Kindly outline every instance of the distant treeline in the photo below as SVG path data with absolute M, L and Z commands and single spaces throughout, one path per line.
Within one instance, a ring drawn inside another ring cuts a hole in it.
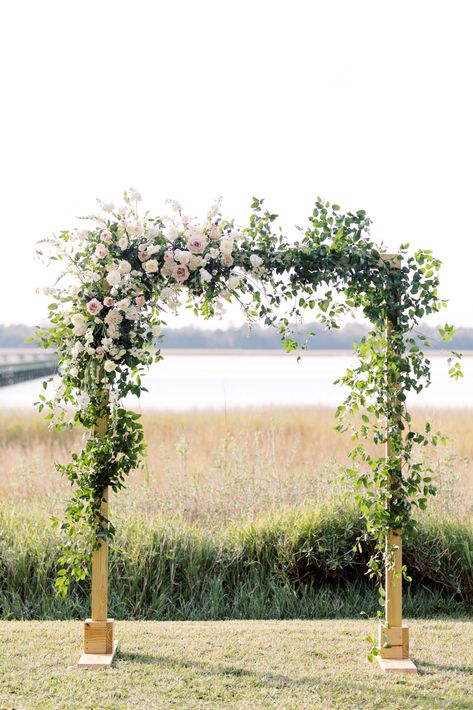
M 192 326 L 176 329 L 167 328 L 164 332 L 163 348 L 201 349 L 280 349 L 280 337 L 277 331 L 269 328 L 255 327 L 250 331 L 246 325 L 226 329 L 208 330 Z M 351 349 L 354 342 L 358 341 L 368 330 L 367 326 L 353 322 L 338 330 L 327 331 L 318 324 L 305 325 L 297 328 L 296 335 L 298 341 L 302 342 L 310 332 L 315 332 L 315 337 L 310 338 L 310 349 L 330 350 L 335 349 Z M 473 350 L 473 328 L 459 328 L 451 343 L 445 344 L 432 327 L 422 327 L 422 333 L 431 339 L 433 349 Z M 25 339 L 32 336 L 34 328 L 19 324 L 7 326 L 0 324 L 0 348 L 17 348 L 26 347 Z

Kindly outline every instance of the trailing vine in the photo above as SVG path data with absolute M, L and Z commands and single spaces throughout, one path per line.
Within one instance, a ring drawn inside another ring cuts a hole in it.
M 355 501 L 366 524 L 365 538 L 374 541 L 374 552 L 369 561 L 369 574 L 379 579 L 393 552 L 385 548 L 386 534 L 393 529 L 409 535 L 414 524 L 413 509 L 425 509 L 429 496 L 436 494 L 428 468 L 416 459 L 415 448 L 436 445 L 442 435 L 426 424 L 424 431 L 415 430 L 405 406 L 406 394 L 419 391 L 430 385 L 429 341 L 416 330 L 427 315 L 439 312 L 446 303 L 438 295 L 440 262 L 427 250 L 410 254 L 406 245 L 388 259 L 370 237 L 370 222 L 364 211 L 343 213 L 338 206 L 317 200 L 306 228 L 295 242 L 276 229 L 277 215 L 264 209 L 262 200 L 254 199 L 249 224 L 242 229 L 221 215 L 219 203 L 213 206 L 202 223 L 185 215 L 180 204 L 171 200 L 171 216 L 138 215 L 139 193 L 132 189 L 125 194 L 122 208 L 100 203 L 101 213 L 90 218 L 93 226 L 81 231 L 65 231 L 44 241 L 39 253 L 62 266 L 60 278 L 51 293 L 50 325 L 35 334 L 40 345 L 57 350 L 60 382 L 52 395 L 40 394 L 39 406 L 55 429 L 83 425 L 89 432 L 84 448 L 66 465 L 57 465 L 58 471 L 69 479 L 74 491 L 61 521 L 54 519 L 65 535 L 61 567 L 56 584 L 58 594 L 65 595 L 71 578 L 84 579 L 88 573 L 91 555 L 101 541 L 112 542 L 115 530 L 101 510 L 104 489 L 121 490 L 130 471 L 139 466 L 145 447 L 139 415 L 124 409 L 120 402 L 129 393 L 139 396 L 144 389 L 141 377 L 150 364 L 162 360 L 160 345 L 166 314 L 183 304 L 205 319 L 220 314 L 226 303 L 236 298 L 250 321 L 258 321 L 278 329 L 286 352 L 307 346 L 297 342 L 293 327 L 309 309 L 326 328 L 337 328 L 346 314 L 361 313 L 371 322 L 371 329 L 355 348 L 356 364 L 337 380 L 348 388 L 348 395 L 336 411 L 338 432 L 350 430 L 354 444 L 346 474 L 352 483 Z M 458 353 L 451 354 L 450 376 L 462 377 Z M 454 330 L 448 324 L 438 333 L 448 343 Z M 98 432 L 96 423 L 107 417 L 107 431 Z M 374 444 L 379 455 L 372 454 L 363 442 Z M 389 442 L 389 456 L 381 448 Z

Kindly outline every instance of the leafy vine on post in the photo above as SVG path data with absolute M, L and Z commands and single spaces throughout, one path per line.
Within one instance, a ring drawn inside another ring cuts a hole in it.
M 399 578 L 397 546 L 385 543 L 393 531 L 407 537 L 414 526 L 413 508 L 425 508 L 428 496 L 435 493 L 429 474 L 414 458 L 414 447 L 438 443 L 439 433 L 415 431 L 405 405 L 406 392 L 418 392 L 430 384 L 430 363 L 424 351 L 430 344 L 415 330 L 426 315 L 438 312 L 445 303 L 437 295 L 439 263 L 428 250 L 409 255 L 407 244 L 389 259 L 371 239 L 365 211 L 342 213 L 339 207 L 318 200 L 297 242 L 274 229 L 277 215 L 264 210 L 262 200 L 254 198 L 249 225 L 242 229 L 221 214 L 219 201 L 212 206 L 203 222 L 186 215 L 178 201 L 168 201 L 171 214 L 155 217 L 137 212 L 141 197 L 135 189 L 127 191 L 121 208 L 99 201 L 100 213 L 89 216 L 90 226 L 83 230 L 65 231 L 44 241 L 39 253 L 60 267 L 59 280 L 51 290 L 50 325 L 36 333 L 39 344 L 57 350 L 60 382 L 51 397 L 41 393 L 39 406 L 56 429 L 82 425 L 89 431 L 83 450 L 57 469 L 69 479 L 74 491 L 61 521 L 55 520 L 66 538 L 56 585 L 58 595 L 66 595 L 71 579 L 82 580 L 88 575 L 91 557 L 112 541 L 115 532 L 104 503 L 104 491 L 123 489 L 127 475 L 138 466 L 145 449 L 139 415 L 126 410 L 121 403 L 126 394 L 140 395 L 144 388 L 140 377 L 149 365 L 162 359 L 159 343 L 167 312 L 176 312 L 183 301 L 196 314 L 208 319 L 222 312 L 227 302 L 237 299 L 250 322 L 257 320 L 279 329 L 286 352 L 299 348 L 292 325 L 310 309 L 324 326 L 335 329 L 344 315 L 360 311 L 373 326 L 355 349 L 358 363 L 337 380 L 348 387 L 348 395 L 337 411 L 339 432 L 351 429 L 354 446 L 346 473 L 353 483 L 355 499 L 366 524 L 365 538 L 375 542 L 368 573 L 380 580 L 380 595 L 386 595 L 381 581 L 385 567 L 391 579 Z M 362 444 L 366 439 L 379 448 L 389 443 L 389 454 L 374 455 Z M 462 377 L 459 363 L 451 361 L 450 376 Z M 451 340 L 452 328 L 447 326 L 439 331 L 444 340 Z M 373 643 L 372 655 L 380 654 L 380 644 Z M 387 322 L 394 325 L 387 336 Z M 97 429 L 99 420 L 108 424 Z

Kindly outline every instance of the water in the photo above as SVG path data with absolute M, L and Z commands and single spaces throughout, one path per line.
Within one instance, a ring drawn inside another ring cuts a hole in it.
M 137 410 L 173 410 L 216 409 L 278 405 L 326 405 L 334 407 L 343 400 L 343 388 L 333 385 L 334 380 L 345 371 L 352 361 L 349 355 L 304 355 L 298 364 L 296 356 L 280 354 L 264 355 L 237 355 L 169 354 L 164 361 L 152 366 L 143 383 L 149 390 L 139 401 L 134 397 L 128 398 L 127 404 Z M 432 357 L 432 387 L 419 395 L 412 395 L 408 400 L 410 405 L 430 407 L 473 407 L 473 359 L 473 355 L 463 358 L 464 379 L 457 382 L 448 379 L 446 357 Z M 13 409 L 31 409 L 41 390 L 41 380 L 34 380 L 0 389 L 0 410 Z

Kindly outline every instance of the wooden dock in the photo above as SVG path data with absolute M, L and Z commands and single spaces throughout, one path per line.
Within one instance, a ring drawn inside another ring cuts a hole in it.
M 0 350 L 0 387 L 8 386 L 30 380 L 41 378 L 56 374 L 57 369 L 57 359 L 53 354 L 34 348 L 23 348 L 19 349 L 11 348 L 4 348 Z

